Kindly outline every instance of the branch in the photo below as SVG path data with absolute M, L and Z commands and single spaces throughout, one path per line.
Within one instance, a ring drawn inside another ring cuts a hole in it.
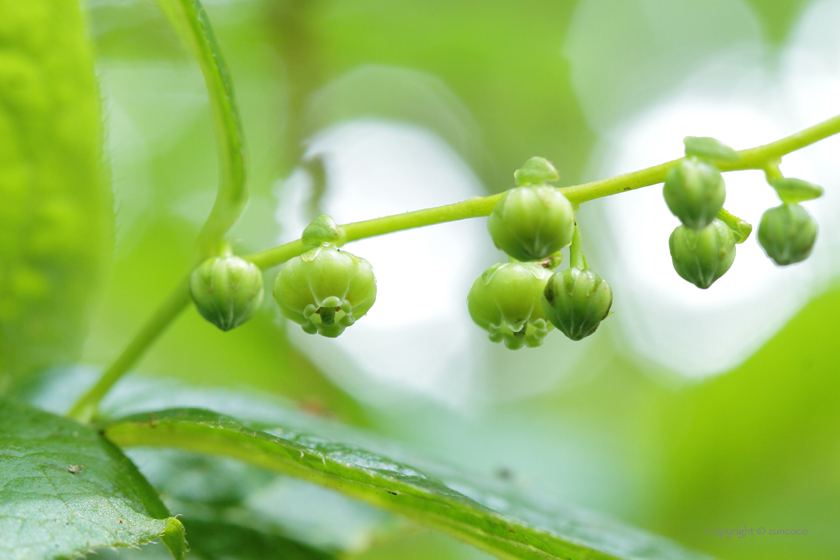
M 102 378 L 74 407 L 68 415 L 80 421 L 88 422 L 95 416 L 98 403 L 116 382 L 133 366 L 151 345 L 190 302 L 188 283 L 183 281 L 139 332 L 119 357 L 103 374 Z M 489 215 L 502 194 L 483 197 L 476 197 L 457 203 L 364 221 L 351 223 L 341 226 L 349 242 L 415 228 Z M 771 143 L 738 152 L 738 161 L 719 163 L 721 171 L 763 170 L 770 166 L 777 166 L 782 156 L 840 132 L 840 115 Z M 559 189 L 574 204 L 576 204 L 664 182 L 668 170 L 681 160 L 675 160 L 616 177 Z M 299 239 L 280 246 L 253 254 L 245 257 L 263 270 L 279 265 L 305 252 L 307 248 Z

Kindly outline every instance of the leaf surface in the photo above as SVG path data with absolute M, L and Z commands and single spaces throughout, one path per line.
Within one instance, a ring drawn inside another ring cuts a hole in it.
M 238 458 L 253 464 L 314 482 L 442 531 L 502 558 L 584 560 L 615 559 L 638 560 L 699 560 L 706 557 L 684 549 L 666 540 L 580 510 L 541 503 L 489 482 L 483 483 L 440 466 L 425 463 L 422 468 L 391 459 L 398 450 L 377 451 L 381 445 L 343 430 L 347 438 L 337 439 L 328 427 L 322 431 L 314 423 L 311 430 L 301 430 L 298 420 L 282 425 L 238 421 L 226 416 L 200 409 L 173 409 L 135 415 L 103 425 L 106 436 L 120 446 L 164 446 Z
M 92 429 L 69 420 L 12 401 L 0 400 L 0 536 L 0 557 L 6 560 L 30 560 L 74 558 L 97 548 L 135 546 L 163 537 L 168 547 L 172 546 L 176 558 L 185 558 L 185 542 L 179 538 L 180 522 L 171 517 L 154 490 L 121 451 Z
M 83 334 L 90 297 L 98 285 L 97 281 L 112 233 L 112 202 L 102 158 L 102 139 L 99 100 L 91 50 L 87 41 L 77 0 L 0 0 L 0 390 L 35 370 L 71 360 L 77 352 Z

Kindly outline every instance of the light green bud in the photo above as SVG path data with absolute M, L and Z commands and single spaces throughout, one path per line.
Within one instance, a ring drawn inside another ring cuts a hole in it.
M 702 289 L 707 289 L 731 267 L 736 254 L 736 236 L 729 226 L 720 220 L 716 219 L 707 227 L 699 231 L 680 226 L 675 229 L 671 235 L 669 241 L 670 251 L 674 268 L 682 278 Z
M 489 333 L 490 340 L 497 343 L 503 341 L 506 347 L 514 350 L 524 347 L 539 347 L 552 327 L 546 320 L 540 304 L 541 295 L 550 272 L 541 266 L 531 263 L 499 263 L 489 268 L 474 282 L 467 297 L 468 310 L 474 322 Z
M 488 220 L 488 228 L 495 245 L 510 256 L 521 261 L 536 261 L 545 259 L 571 243 L 574 230 L 574 211 L 571 204 L 559 190 L 546 186 L 518 187 L 506 192 L 495 206 Z
M 758 240 L 767 255 L 779 266 L 785 266 L 803 261 L 810 255 L 816 239 L 818 228 L 816 222 L 806 209 L 800 205 L 786 203 L 768 210 L 763 214 L 758 231 Z
M 540 157 L 533 157 L 526 161 L 523 167 L 514 172 L 514 178 L 517 185 L 522 186 L 540 185 L 545 183 L 557 181 L 559 178 L 559 174 L 551 162 L 544 158 Z
M 549 321 L 569 338 L 578 341 L 594 333 L 602 321 L 609 313 L 613 301 L 612 291 L 608 283 L 601 279 L 599 275 L 587 268 L 571 267 L 565 270 L 556 272 L 548 279 L 541 301 L 542 308 Z
M 375 302 L 376 294 L 376 282 L 371 265 L 366 260 L 330 245 L 322 245 L 288 261 L 279 272 L 274 287 L 273 293 L 283 315 L 302 326 L 305 332 L 333 338 L 339 336 L 344 330 L 366 314 Z
M 262 305 L 264 293 L 262 272 L 256 265 L 235 256 L 209 258 L 193 271 L 190 278 L 190 293 L 200 315 L 223 331 L 230 330 L 242 324 L 255 315 Z
M 689 157 L 682 160 L 669 170 L 664 185 L 663 194 L 670 211 L 679 218 L 683 225 L 691 229 L 699 230 L 711 224 L 723 206 L 725 199 L 725 186 L 723 178 L 719 170 L 713 165 L 693 157 Z

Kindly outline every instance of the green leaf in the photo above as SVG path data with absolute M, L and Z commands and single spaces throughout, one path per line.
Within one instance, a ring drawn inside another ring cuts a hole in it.
M 183 513 L 194 551 L 208 548 L 208 544 L 196 536 L 194 528 L 198 522 L 211 524 L 229 522 L 260 532 L 268 541 L 274 538 L 292 540 L 304 546 L 328 553 L 355 554 L 367 549 L 371 543 L 382 537 L 404 532 L 414 524 L 328 489 L 291 477 L 269 471 L 229 458 L 209 456 L 175 449 L 133 448 L 126 453 L 135 463 L 142 466 L 142 472 L 157 490 L 171 510 Z M 294 508 L 287 507 L 291 503 L 296 504 Z
M 684 138 L 685 152 L 687 156 L 695 156 L 702 159 L 712 161 L 737 161 L 740 157 L 734 149 L 714 138 L 708 137 L 698 137 L 688 136 Z
M 219 521 L 210 522 L 191 520 L 185 521 L 192 543 L 189 557 L 204 560 L 336 560 L 336 556 L 307 546 L 290 539 L 270 534 L 234 523 Z M 169 556 L 163 547 L 148 546 L 138 550 L 103 551 L 99 556 L 109 560 L 166 560 Z
M 132 416 L 103 425 L 105 435 L 120 446 L 164 446 L 232 457 L 320 484 L 442 531 L 502 558 L 584 560 L 608 559 L 647 560 L 698 560 L 706 557 L 683 549 L 668 541 L 596 516 L 586 512 L 537 504 L 511 492 L 476 483 L 475 477 L 460 476 L 444 468 L 425 465 L 423 470 L 391 459 L 395 452 L 391 447 L 386 455 L 375 451 L 376 444 L 346 430 L 335 436 L 328 427 L 315 431 L 298 431 L 296 420 L 282 425 L 239 422 L 229 417 L 199 409 L 174 409 Z M 362 439 L 365 447 L 342 442 Z
M 248 198 L 246 183 L 245 154 L 241 121 L 230 74 L 206 12 L 199 0 L 159 0 L 159 4 L 181 36 L 191 49 L 198 60 L 206 82 L 212 109 L 221 168 L 220 180 L 216 200 L 198 241 L 198 247 L 203 257 L 212 256 L 219 251 L 222 238 L 242 213 Z
M 796 203 L 815 199 L 820 197 L 824 194 L 824 189 L 817 185 L 804 180 L 793 178 L 780 178 L 772 181 L 771 185 L 776 191 L 782 202 L 789 203 Z
M 0 0 L 0 391 L 35 370 L 73 359 L 81 343 L 90 296 L 98 285 L 99 272 L 112 235 L 112 203 L 103 163 L 99 95 L 91 54 L 77 0 Z
M 170 551 L 175 560 L 186 560 L 188 548 L 184 526 L 176 517 L 170 517 L 166 522 L 165 528 L 163 533 L 160 537 L 160 539 Z
M 169 515 L 156 493 L 135 467 L 116 447 L 90 428 L 66 419 L 12 401 L 0 400 L 0 536 L 0 557 L 9 560 L 28 560 L 73 558 L 98 548 L 135 546 L 162 537 L 177 560 L 185 558 L 185 540 L 176 536 L 180 523 Z
M 753 226 L 744 220 L 728 212 L 726 209 L 722 208 L 718 213 L 717 218 L 725 223 L 735 235 L 737 245 L 740 244 L 747 240 L 752 232 Z
M 214 523 L 191 521 L 188 525 L 192 540 L 196 543 L 193 548 L 195 552 L 207 558 L 236 558 L 240 560 L 326 560 L 335 559 L 333 555 L 312 548 L 289 539 L 260 532 L 248 527 L 243 527 L 235 524 L 218 522 Z
M 760 0 L 746 0 L 747 4 L 752 8 L 762 27 L 766 39 L 770 42 L 780 45 L 784 44 L 790 32 L 800 20 L 801 13 L 813 0 L 776 0 L 772 1 Z

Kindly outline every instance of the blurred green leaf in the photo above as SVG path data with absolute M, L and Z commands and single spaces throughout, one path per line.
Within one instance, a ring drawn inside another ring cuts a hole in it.
M 779 44 L 784 42 L 788 34 L 797 21 L 798 17 L 811 0 L 746 0 L 747 4 L 752 8 L 762 25 L 766 37 L 770 42 Z
M 132 464 L 116 447 L 90 428 L 19 403 L 0 400 L 0 546 L 0 556 L 9 560 L 32 560 L 75 557 L 100 547 L 126 547 L 139 545 L 163 536 L 168 527 L 180 525 L 169 514 L 153 489 Z M 183 541 L 180 550 L 177 539 L 167 541 L 173 547 L 176 558 L 183 558 Z
M 457 131 L 457 135 L 443 135 L 463 156 L 493 192 L 513 187 L 512 172 L 534 154 L 546 157 L 558 166 L 564 186 L 580 179 L 593 138 L 571 88 L 569 63 L 560 51 L 576 2 L 448 2 L 444 0 L 407 0 L 397 3 L 378 0 L 320 2 L 310 16 L 314 36 L 318 39 L 319 71 L 328 85 L 314 96 L 308 129 L 334 115 L 398 119 L 429 126 L 434 130 Z M 314 110 L 335 87 L 344 87 L 355 76 L 354 89 L 332 100 L 341 109 L 322 116 Z M 361 75 L 375 77 L 365 88 Z M 387 86 L 390 96 L 380 89 Z
M 190 560 L 335 560 L 336 556 L 307 546 L 293 540 L 261 532 L 252 528 L 230 523 L 187 520 L 184 524 L 191 540 L 189 555 Z M 116 560 L 168 560 L 169 554 L 161 547 L 153 545 L 134 550 L 122 550 L 115 552 L 106 550 L 98 551 L 98 557 Z
M 664 471 L 657 475 L 658 489 L 663 493 L 658 528 L 691 544 L 730 559 L 815 560 L 833 557 L 840 548 L 840 534 L 835 530 L 840 522 L 840 456 L 837 444 L 840 439 L 840 358 L 836 342 L 840 333 L 837 318 L 840 313 L 840 290 L 835 289 L 814 300 L 743 365 L 664 403 L 667 421 L 663 423 L 662 449 L 667 450 Z M 706 535 L 707 527 L 727 530 L 764 527 L 768 534 L 724 537 Z M 770 535 L 771 530 L 808 530 L 808 535 Z
M 404 532 L 407 523 L 387 513 L 327 489 L 228 458 L 210 456 L 173 449 L 136 448 L 128 450 L 128 454 L 158 491 L 170 510 L 182 513 L 189 530 L 196 521 L 205 524 L 230 524 L 260 533 L 266 539 L 293 540 L 301 545 L 327 553 L 346 554 L 364 551 L 380 538 Z M 195 545 L 209 550 L 210 544 L 202 542 Z M 191 543 L 196 544 L 196 540 L 190 532 Z
M 474 478 L 460 477 L 439 467 L 441 477 L 433 477 L 370 449 L 373 443 L 363 447 L 316 432 L 305 432 L 289 425 L 241 423 L 229 417 L 198 409 L 174 409 L 132 416 L 106 424 L 102 429 L 112 441 L 125 446 L 165 446 L 234 457 L 326 486 L 447 533 L 504 558 L 554 558 L 567 560 L 622 559 L 700 559 L 705 557 L 682 549 L 670 542 L 595 516 L 589 513 L 562 508 L 546 508 L 514 495 L 478 485 Z
M 111 198 L 102 159 L 102 137 L 98 91 L 90 48 L 76 0 L 0 0 L 0 189 L 0 377 L 0 391 L 26 373 L 74 358 L 83 337 L 90 298 L 99 283 L 103 256 L 108 249 L 112 234 Z
M 235 559 L 242 560 L 328 560 L 335 558 L 333 555 L 311 548 L 289 539 L 259 532 L 251 528 L 227 523 L 210 523 L 195 521 L 186 523 L 193 543 L 190 551 L 200 558 L 211 560 Z
M 797 203 L 818 198 L 824 194 L 824 188 L 804 180 L 793 178 L 782 178 L 773 180 L 771 184 L 776 191 L 783 203 Z

